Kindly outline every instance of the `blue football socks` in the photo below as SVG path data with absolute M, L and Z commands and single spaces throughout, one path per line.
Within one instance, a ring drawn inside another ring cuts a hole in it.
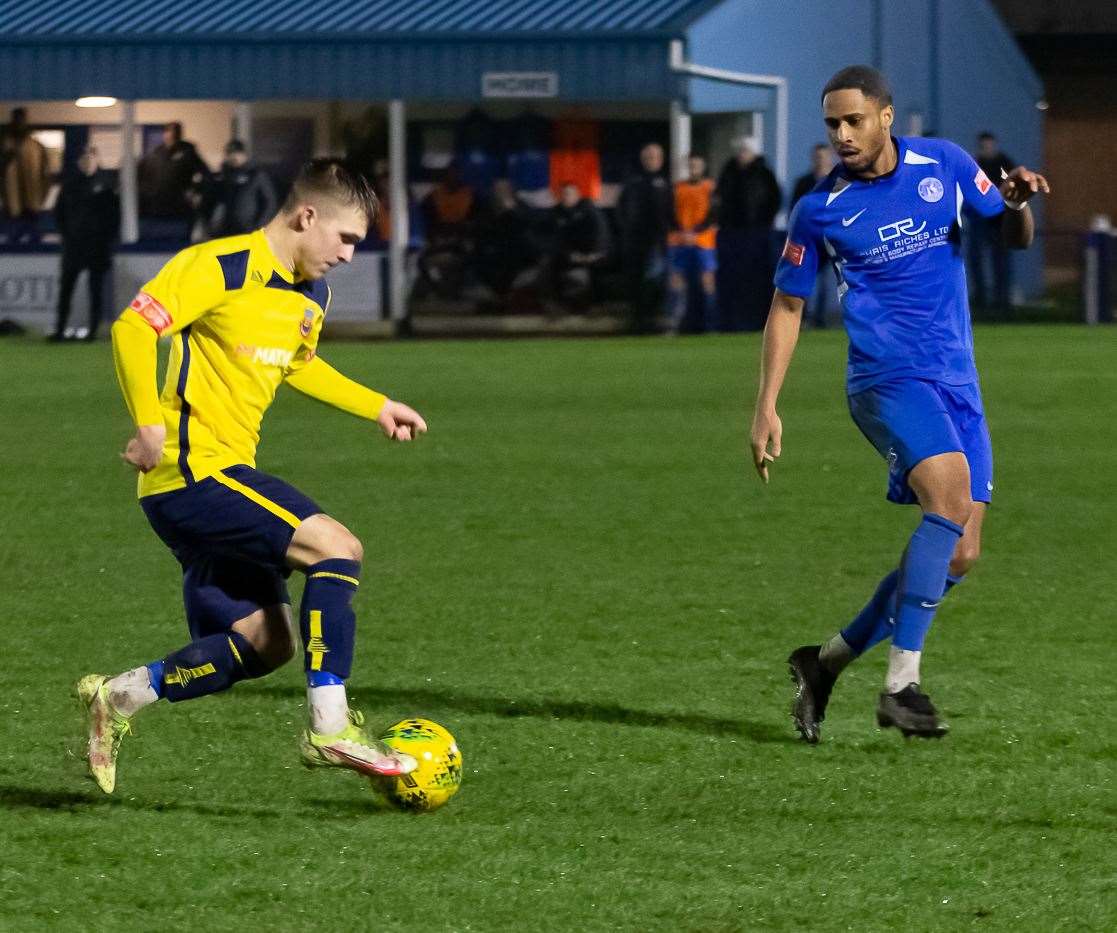
M 859 656 L 881 640 L 891 634 L 896 583 L 899 577 L 899 569 L 890 572 L 879 584 L 873 596 L 851 623 L 841 630 L 840 634 L 851 650 L 854 656 Z
M 945 593 L 950 561 L 958 541 L 963 533 L 963 527 L 942 516 L 932 513 L 925 513 L 909 542 L 900 566 L 896 589 L 896 604 L 895 627 L 892 642 L 895 648 L 907 651 L 921 651 L 925 637 L 934 617 L 935 612 Z
M 892 637 L 895 623 L 895 589 L 899 574 L 899 570 L 893 570 L 880 583 L 874 595 L 853 621 L 841 630 L 840 634 L 851 650 L 853 657 L 860 656 L 882 641 Z M 944 586 L 943 597 L 965 579 L 964 575 L 948 575 Z

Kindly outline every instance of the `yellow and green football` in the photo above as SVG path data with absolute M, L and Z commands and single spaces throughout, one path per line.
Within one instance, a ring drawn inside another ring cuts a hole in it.
M 394 777 L 377 779 L 374 784 L 393 804 L 401 809 L 418 812 L 432 811 L 442 806 L 459 790 L 462 774 L 462 757 L 454 737 L 443 727 L 429 720 L 411 717 L 391 727 L 381 736 L 381 740 L 395 750 L 413 756 L 418 762 L 417 768 L 409 774 Z

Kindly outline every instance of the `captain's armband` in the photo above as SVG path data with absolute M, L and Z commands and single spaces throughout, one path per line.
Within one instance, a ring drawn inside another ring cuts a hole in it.
M 162 335 L 173 323 L 172 317 L 158 300 L 144 291 L 140 291 L 127 307 L 136 312 L 158 335 Z

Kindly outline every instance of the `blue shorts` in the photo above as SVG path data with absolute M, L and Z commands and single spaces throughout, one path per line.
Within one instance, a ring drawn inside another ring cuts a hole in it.
M 912 504 L 918 501 L 907 480 L 910 472 L 921 460 L 946 452 L 963 452 L 967 459 L 971 475 L 971 498 L 977 502 L 990 503 L 993 486 L 993 465 L 991 444 L 979 387 L 976 383 L 958 386 L 912 378 L 903 378 L 878 384 L 848 397 L 850 411 L 854 421 L 869 441 L 888 462 L 889 476 L 887 499 L 900 504 Z
M 183 591 L 188 625 L 194 639 L 227 631 L 232 624 L 259 609 L 289 602 L 285 581 L 291 570 L 286 566 L 286 553 L 296 529 L 303 520 L 322 511 L 313 501 L 282 480 L 240 464 L 184 488 L 142 498 L 139 502 L 154 530 L 180 561 L 184 572 Z
M 670 271 L 685 276 L 693 272 L 714 272 L 717 268 L 717 255 L 716 250 L 693 245 L 673 245 L 668 247 L 668 262 Z

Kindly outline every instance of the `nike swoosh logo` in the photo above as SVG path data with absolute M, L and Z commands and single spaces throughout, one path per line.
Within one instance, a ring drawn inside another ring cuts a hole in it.
M 851 217 L 842 219 L 842 225 L 847 227 L 857 220 L 868 208 L 865 208 L 855 214 Z
M 921 607 L 923 608 L 932 609 L 936 608 L 940 604 L 937 602 L 933 602 L 921 601 Z

